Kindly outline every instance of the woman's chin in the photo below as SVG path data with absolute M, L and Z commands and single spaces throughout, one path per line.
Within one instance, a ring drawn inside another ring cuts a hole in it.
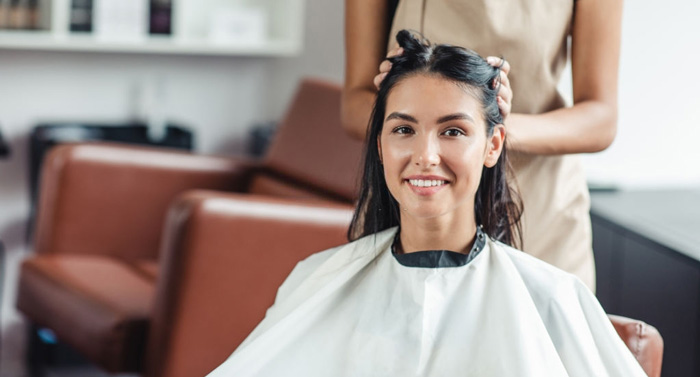
M 426 221 L 440 218 L 444 215 L 446 211 L 442 208 L 426 208 L 426 206 L 422 206 L 419 208 L 411 209 L 407 209 L 404 207 L 401 208 L 403 209 L 402 213 L 411 217 L 417 220 L 426 220 Z

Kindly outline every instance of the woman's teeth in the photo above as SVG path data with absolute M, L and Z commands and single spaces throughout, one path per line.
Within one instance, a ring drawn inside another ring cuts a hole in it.
M 422 180 L 412 179 L 408 181 L 411 185 L 419 187 L 427 187 L 438 186 L 443 185 L 447 183 L 447 181 L 441 180 Z

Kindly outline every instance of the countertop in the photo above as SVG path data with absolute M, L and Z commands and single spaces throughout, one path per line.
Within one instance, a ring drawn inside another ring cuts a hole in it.
M 591 192 L 591 213 L 615 223 L 633 232 L 694 259 L 700 262 L 700 188 L 695 189 L 642 191 Z

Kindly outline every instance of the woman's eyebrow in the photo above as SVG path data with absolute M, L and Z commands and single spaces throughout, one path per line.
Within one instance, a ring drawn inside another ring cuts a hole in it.
M 452 114 L 441 117 L 437 120 L 437 123 L 442 123 L 455 120 L 466 120 L 475 123 L 475 119 L 468 114 L 464 113 L 454 113 L 456 114 Z
M 414 123 L 418 123 L 417 119 L 407 114 L 397 112 L 393 112 L 393 113 L 386 117 L 385 122 L 394 119 L 399 119 Z

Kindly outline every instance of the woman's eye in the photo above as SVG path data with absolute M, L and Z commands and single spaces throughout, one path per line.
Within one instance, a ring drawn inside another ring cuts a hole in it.
M 465 134 L 462 130 L 454 128 L 444 131 L 443 135 L 444 134 L 446 136 L 458 136 L 465 135 Z
M 410 127 L 406 126 L 400 126 L 395 128 L 394 127 L 393 133 L 400 134 L 409 134 L 413 133 L 413 131 Z

